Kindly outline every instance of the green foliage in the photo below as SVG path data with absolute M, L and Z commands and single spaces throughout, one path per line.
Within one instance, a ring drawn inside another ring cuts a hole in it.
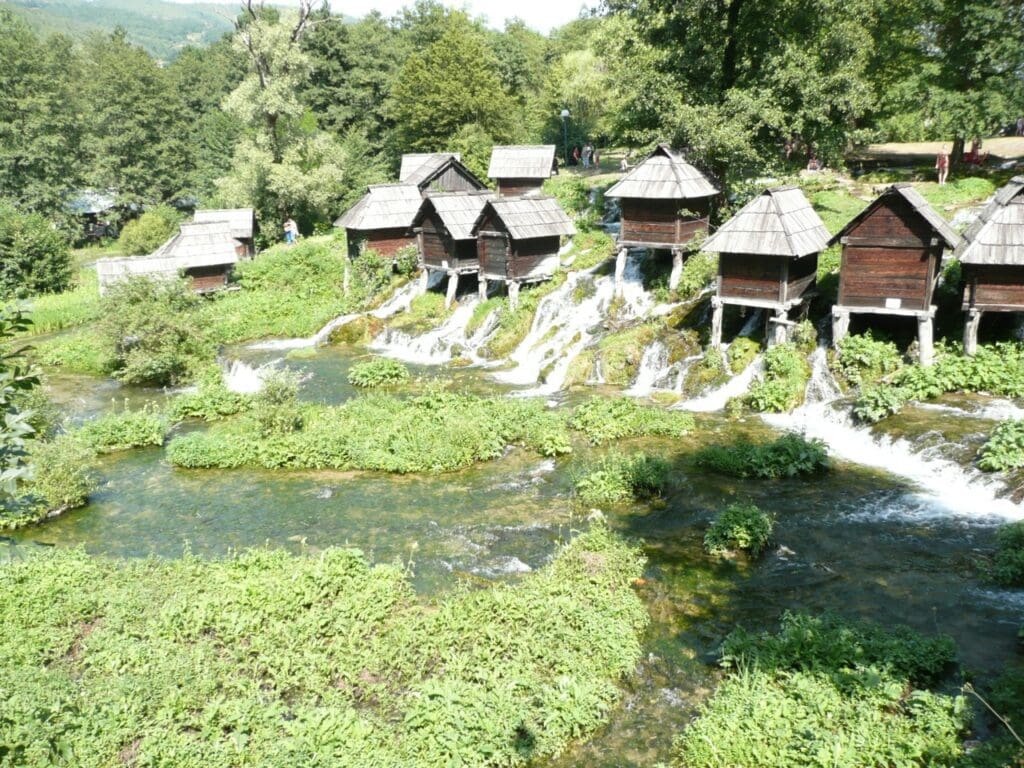
M 168 205 L 161 205 L 145 211 L 140 217 L 125 224 L 118 239 L 118 247 L 125 255 L 139 255 L 150 254 L 166 241 L 177 229 L 184 217 Z
M 348 374 L 348 382 L 356 387 L 367 388 L 385 386 L 405 382 L 410 378 L 409 370 L 405 365 L 398 361 L 387 358 L 373 358 L 373 359 L 353 365 Z
M 754 558 L 762 553 L 770 541 L 775 521 L 774 515 L 763 511 L 753 504 L 734 503 L 730 505 L 715 518 L 704 537 L 704 546 L 708 553 L 715 555 L 722 555 L 732 551 L 744 551 Z
M 808 440 L 802 434 L 790 432 L 769 443 L 755 444 L 740 439 L 729 445 L 708 445 L 697 452 L 696 459 L 698 466 L 724 474 L 745 478 L 774 478 L 816 474 L 829 470 L 831 465 L 824 442 L 817 439 Z
M 604 380 L 610 385 L 626 388 L 636 377 L 645 349 L 658 337 L 659 323 L 645 323 L 607 334 L 600 339 L 597 345 L 596 354 L 601 363 L 601 369 Z
M 123 410 L 111 412 L 87 421 L 74 432 L 77 438 L 92 451 L 99 453 L 111 452 L 146 446 L 159 446 L 163 444 L 168 428 L 167 418 L 153 406 L 148 406 L 136 411 Z
M 996 534 L 997 550 L 988 568 L 987 576 L 995 583 L 1008 587 L 1017 587 L 1024 586 L 1024 521 L 1003 525 Z
M 557 272 L 553 279 L 538 285 L 527 286 L 521 289 L 517 309 L 512 311 L 506 301 L 502 302 L 499 311 L 497 329 L 480 352 L 485 358 L 498 359 L 508 356 L 524 340 L 529 332 L 540 301 L 563 284 L 565 280 L 565 273 Z
M 406 399 L 377 394 L 352 399 L 338 407 L 308 405 L 300 407 L 301 426 L 293 431 L 264 434 L 258 421 L 250 414 L 216 424 L 208 431 L 174 437 L 167 450 L 170 463 L 185 467 L 251 467 L 325 469 L 364 469 L 398 473 L 451 471 L 499 457 L 509 445 L 520 445 L 549 457 L 571 451 L 571 444 L 562 418 L 544 408 L 543 402 L 530 400 L 489 399 L 434 391 Z
M 480 180 L 486 182 L 490 159 L 494 145 L 494 141 L 486 129 L 477 123 L 467 123 L 458 129 L 446 146 L 450 150 L 460 154 L 462 163 Z
M 77 765 L 116 765 L 130 757 L 140 764 L 164 763 L 185 768 L 226 768 L 238 765 L 336 767 L 414 765 L 481 765 L 524 766 L 553 756 L 602 725 L 620 696 L 617 683 L 633 671 L 641 656 L 640 636 L 649 618 L 630 583 L 642 574 L 643 558 L 603 527 L 595 527 L 563 548 L 552 563 L 516 583 L 462 591 L 429 603 L 415 598 L 406 569 L 392 565 L 370 566 L 360 551 L 333 549 L 300 558 L 272 549 L 252 551 L 220 561 L 145 559 L 122 561 L 92 558 L 80 550 L 62 548 L 17 561 L 0 572 L 0 651 L 6 660 L 0 672 L 5 701 L 0 737 L 13 763 L 31 768 L 52 765 L 70 754 Z
M 616 245 L 614 240 L 609 234 L 598 228 L 592 228 L 587 230 L 579 231 L 573 236 L 570 249 L 566 256 L 566 260 L 573 258 L 571 268 L 575 270 L 583 270 L 590 269 L 614 257 Z
M 613 398 L 595 398 L 578 405 L 573 411 L 569 421 L 570 427 L 583 433 L 591 443 L 596 445 L 623 438 L 649 436 L 682 437 L 694 428 L 693 416 L 683 411 L 672 411 L 642 404 L 634 399 L 623 397 Z
M 979 203 L 991 197 L 996 192 L 996 184 L 990 179 L 982 177 L 968 177 L 952 178 L 947 184 L 941 186 L 936 183 L 926 183 L 917 185 L 917 189 L 926 200 L 934 207 L 942 209 L 948 206 Z
M 904 389 L 880 384 L 862 389 L 853 406 L 852 411 L 857 420 L 867 423 L 876 423 L 888 416 L 899 412 L 909 399 L 907 393 Z
M 1004 471 L 1024 467 L 1024 421 L 1018 420 L 1008 420 L 997 425 L 986 443 L 980 448 L 978 466 L 985 471 Z
M 732 671 L 675 744 L 676 766 L 695 767 L 756 764 L 774 768 L 827 765 L 848 768 L 870 765 L 951 765 L 962 755 L 961 734 L 968 724 L 969 710 L 964 700 L 919 689 L 917 685 L 934 683 L 955 659 L 956 648 L 949 636 L 923 637 L 904 627 L 883 628 L 872 624 L 851 622 L 829 613 L 819 616 L 785 613 L 779 633 L 755 635 L 736 629 L 722 646 L 722 665 Z
M 32 319 L 32 324 L 28 331 L 30 335 L 47 334 L 92 322 L 99 317 L 101 304 L 96 275 L 92 269 L 80 273 L 77 285 L 61 293 L 45 294 L 32 297 L 25 306 Z
M 115 361 L 114 375 L 127 384 L 171 385 L 189 381 L 201 365 L 213 356 L 206 328 L 200 323 L 196 311 L 201 301 L 192 291 L 187 281 L 136 276 L 119 282 L 112 286 L 104 298 L 102 319 L 99 325 L 100 333 L 113 352 Z
M 730 343 L 726 353 L 730 371 L 734 374 L 738 374 L 747 369 L 761 351 L 762 346 L 760 342 L 755 339 L 744 337 L 737 337 Z
M 685 300 L 694 298 L 710 285 L 717 276 L 718 270 L 718 255 L 699 251 L 691 254 L 684 263 L 676 293 L 680 299 Z
M 418 269 L 418 248 L 414 245 L 409 245 L 401 248 L 396 252 L 394 259 L 394 266 L 395 272 L 403 277 L 408 278 L 412 276 Z
M 252 400 L 251 415 L 257 427 L 260 437 L 268 439 L 293 433 L 303 427 L 303 416 L 298 401 L 298 393 L 300 381 L 298 374 L 287 369 L 274 369 L 263 374 L 261 378 L 261 388 Z
M 23 497 L 29 499 L 39 518 L 84 505 L 88 496 L 98 485 L 95 475 L 95 451 L 75 434 L 63 434 L 50 441 L 37 443 L 32 446 L 31 459 L 32 476 L 21 491 Z
M 34 356 L 44 366 L 58 367 L 67 372 L 99 376 L 109 375 L 114 369 L 117 363 L 115 352 L 106 339 L 93 326 L 87 326 L 38 342 L 35 346 Z
M 18 481 L 26 476 L 27 442 L 34 432 L 30 419 L 31 414 L 23 411 L 24 397 L 41 384 L 38 375 L 29 365 L 25 355 L 27 348 L 21 347 L 8 348 L 5 343 L 11 338 L 25 333 L 31 324 L 19 311 L 0 308 L 0 366 L 0 469 L 0 500 L 15 494 Z
M 542 189 L 547 194 L 555 197 L 562 209 L 574 219 L 588 209 L 590 205 L 589 196 L 589 190 L 586 182 L 583 177 L 573 174 L 561 174 L 545 180 Z
M 446 296 L 437 292 L 429 291 L 414 298 L 410 303 L 408 311 L 400 313 L 390 321 L 390 327 L 411 332 L 422 332 L 437 327 L 450 315 L 452 310 L 445 307 Z
M 792 342 L 773 346 L 764 354 L 764 374 L 752 387 L 744 399 L 745 403 L 757 412 L 786 412 L 800 405 L 811 373 L 810 368 L 805 357 Z
M 670 465 L 663 459 L 639 453 L 628 457 L 616 454 L 606 456 L 584 470 L 574 481 L 574 489 L 579 500 L 585 504 L 598 504 L 622 502 L 631 499 L 646 499 L 659 495 L 664 489 L 669 479 Z
M 219 366 L 213 365 L 206 368 L 198 374 L 195 390 L 176 395 L 171 401 L 168 408 L 169 421 L 176 422 L 192 418 L 208 421 L 215 421 L 227 416 L 235 415 L 250 407 L 253 397 L 233 392 L 226 387 Z
M 846 381 L 855 386 L 861 386 L 874 382 L 897 371 L 902 365 L 902 358 L 894 342 L 875 339 L 870 330 L 862 335 L 849 335 L 842 339 L 837 346 L 837 352 L 834 362 L 834 369 Z
M 48 293 L 58 293 L 68 288 L 71 278 L 71 260 L 68 242 L 64 235 L 53 228 L 46 218 L 38 214 L 21 212 L 12 205 L 0 200 L 0 299 Z

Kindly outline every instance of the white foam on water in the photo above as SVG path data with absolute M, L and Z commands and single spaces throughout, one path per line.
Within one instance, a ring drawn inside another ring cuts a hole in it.
M 453 349 L 457 346 L 464 348 L 467 344 L 467 328 L 478 300 L 477 296 L 467 296 L 441 325 L 423 334 L 415 336 L 399 329 L 386 328 L 368 347 L 389 357 L 416 364 L 434 365 L 449 362 L 453 356 Z
M 743 371 L 733 377 L 722 386 L 717 389 L 674 406 L 676 408 L 697 412 L 713 412 L 723 410 L 731 399 L 746 394 L 754 380 L 763 371 L 763 361 L 759 354 Z M 714 354 L 713 350 L 708 354 Z
M 234 360 L 224 366 L 223 377 L 224 386 L 230 391 L 239 394 L 255 394 L 262 389 L 264 375 L 278 366 L 282 360 L 277 360 L 258 366 L 254 366 L 240 360 Z
M 658 381 L 664 379 L 670 371 L 669 359 L 669 350 L 663 342 L 656 340 L 646 347 L 641 358 L 636 377 L 633 383 L 624 393 L 631 396 L 643 397 L 651 394 L 654 390 Z

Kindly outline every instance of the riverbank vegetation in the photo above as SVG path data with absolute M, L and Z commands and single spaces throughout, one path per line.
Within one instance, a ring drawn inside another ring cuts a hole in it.
M 758 478 L 765 479 L 817 474 L 828 470 L 831 466 L 826 447 L 822 440 L 808 439 L 802 434 L 790 432 L 770 442 L 758 444 L 741 437 L 730 444 L 713 444 L 700 449 L 694 457 L 698 467 L 741 478 Z
M 379 387 L 401 383 L 409 380 L 410 376 L 408 368 L 401 362 L 387 358 L 374 358 L 374 359 L 357 363 L 351 367 L 348 376 L 349 383 L 360 388 L 370 388 Z
M 607 455 L 583 469 L 574 479 L 574 490 L 579 501 L 587 505 L 614 503 L 635 499 L 640 500 L 650 499 L 663 492 L 668 482 L 671 468 L 669 462 L 661 458 L 640 453 L 628 457 L 618 454 Z
M 61 760 L 100 765 L 154 761 L 183 766 L 291 765 L 522 765 L 557 753 L 601 724 L 620 695 L 616 683 L 633 670 L 641 655 L 639 637 L 648 615 L 630 585 L 643 571 L 639 553 L 599 525 L 564 547 L 550 565 L 514 584 L 462 591 L 429 603 L 414 596 L 408 571 L 399 565 L 370 566 L 360 551 L 339 549 L 298 557 L 271 550 L 252 551 L 224 560 L 107 560 L 69 548 L 26 558 L 0 569 L 0 650 L 7 661 L 0 672 L 6 716 L 0 720 L 0 741 L 18 766 L 49 766 Z
M 792 341 L 771 347 L 763 356 L 763 372 L 742 399 L 743 404 L 758 412 L 787 412 L 799 406 L 803 401 L 806 386 L 812 373 L 805 354 Z
M 987 569 L 989 577 L 993 582 L 1005 587 L 1024 587 L 1024 522 L 1005 524 L 998 531 L 996 537 L 997 549 Z
M 724 555 L 741 551 L 752 557 L 758 557 L 769 545 L 776 521 L 773 514 L 763 511 L 755 505 L 747 503 L 732 503 L 716 516 L 706 533 L 704 539 L 705 550 L 711 555 Z

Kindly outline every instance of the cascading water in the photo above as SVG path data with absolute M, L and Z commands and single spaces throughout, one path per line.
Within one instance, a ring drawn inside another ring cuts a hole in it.
M 759 354 L 743 371 L 733 377 L 721 387 L 705 394 L 683 402 L 673 407 L 696 412 L 713 412 L 723 410 L 727 405 L 730 399 L 743 395 L 748 391 L 755 378 L 763 371 L 763 361 Z
M 636 378 L 630 388 L 624 392 L 628 395 L 640 397 L 651 395 L 656 386 L 657 382 L 667 375 L 670 368 L 668 360 L 669 356 L 669 350 L 663 342 L 656 340 L 646 347 L 643 353 L 638 369 Z
M 765 414 L 761 417 L 769 424 L 780 429 L 799 432 L 825 442 L 833 456 L 855 463 L 880 469 L 909 480 L 915 487 L 916 504 L 911 506 L 887 503 L 882 509 L 867 511 L 870 516 L 909 516 L 923 519 L 946 516 L 950 513 L 980 522 L 996 522 L 1001 519 L 1024 520 L 1024 508 L 1001 496 L 1005 488 L 1003 483 L 947 459 L 931 455 L 927 451 L 917 452 L 909 441 L 871 433 L 871 429 L 853 424 L 849 408 L 835 406 L 839 390 L 828 368 L 824 349 L 818 349 L 812 357 L 813 371 L 804 405 L 789 414 Z
M 371 344 L 369 348 L 387 356 L 417 364 L 441 364 L 451 360 L 456 347 L 463 351 L 468 347 L 467 328 L 478 300 L 474 295 L 463 298 L 453 313 L 438 327 L 418 336 L 413 335 L 399 329 L 386 328 Z
M 260 366 L 254 366 L 240 360 L 234 360 L 223 364 L 223 381 L 225 386 L 229 391 L 240 394 L 254 394 L 260 391 L 263 385 L 263 378 L 265 374 L 276 368 L 281 361 L 277 360 Z

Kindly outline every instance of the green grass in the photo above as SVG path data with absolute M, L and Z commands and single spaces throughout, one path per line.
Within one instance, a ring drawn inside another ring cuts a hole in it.
M 58 294 L 48 294 L 35 297 L 25 303 L 25 308 L 33 323 L 28 330 L 29 335 L 47 334 L 82 325 L 94 321 L 99 317 L 101 305 L 96 274 L 94 270 L 85 270 L 80 273 L 77 286 L 71 290 Z
M 817 439 L 808 440 L 800 433 L 788 433 L 771 442 L 756 444 L 742 438 L 736 440 L 730 444 L 714 444 L 706 446 L 697 452 L 695 459 L 700 467 L 724 474 L 742 478 L 759 478 L 764 479 L 818 474 L 831 468 L 825 444 Z
M 373 358 L 373 359 L 354 364 L 347 375 L 349 383 L 362 388 L 371 388 L 396 384 L 408 381 L 410 377 L 409 369 L 401 362 L 387 358 Z
M 516 583 L 456 592 L 432 602 L 416 597 L 402 565 L 370 565 L 359 550 L 336 549 L 298 558 L 279 550 L 256 550 L 214 562 L 197 558 L 117 560 L 90 557 L 81 550 L 63 548 L 18 560 L 0 570 L 0 688 L 5 693 L 0 732 L 6 762 L 28 768 L 58 765 L 172 765 L 181 768 L 225 768 L 244 765 L 323 768 L 458 765 L 524 766 L 553 756 L 606 721 L 621 695 L 617 684 L 633 671 L 641 656 L 640 635 L 649 618 L 630 584 L 643 572 L 641 555 L 602 527 L 595 527 L 562 549 L 550 564 Z
M 868 203 L 843 189 L 829 189 L 808 193 L 808 199 L 831 234 L 835 234 L 866 207 Z
M 991 196 L 996 190 L 996 184 L 987 178 L 975 177 L 964 177 L 954 179 L 941 187 L 935 182 L 916 183 L 915 187 L 927 201 L 941 213 L 948 207 L 957 207 L 981 202 Z
M 667 485 L 671 467 L 666 460 L 639 453 L 628 457 L 617 454 L 608 455 L 587 467 L 574 479 L 574 491 L 579 501 L 587 505 L 623 502 L 632 499 L 648 499 L 661 494 Z
M 390 327 L 412 333 L 419 333 L 438 327 L 452 312 L 454 308 L 445 309 L 445 294 L 429 291 L 416 297 L 411 301 L 409 311 L 398 313 L 389 323 Z
M 624 438 L 652 436 L 682 437 L 694 429 L 694 421 L 691 414 L 642 404 L 631 398 L 594 398 L 575 407 L 569 422 L 570 427 L 583 433 L 591 443 L 597 445 Z
M 95 452 L 106 453 L 140 447 L 163 445 L 169 426 L 168 417 L 153 407 L 148 407 L 135 411 L 116 411 L 99 416 L 84 423 L 74 433 Z
M 619 387 L 628 387 L 635 379 L 645 350 L 658 336 L 660 323 L 645 323 L 607 334 L 600 339 L 596 346 L 596 356 L 601 362 L 601 372 L 607 384 Z

